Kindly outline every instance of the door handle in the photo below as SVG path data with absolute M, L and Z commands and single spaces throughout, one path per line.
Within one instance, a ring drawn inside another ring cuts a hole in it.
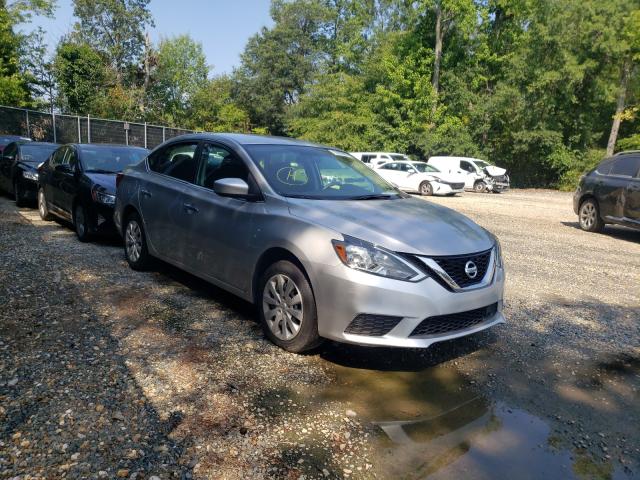
M 196 213 L 199 211 L 197 207 L 193 206 L 193 205 L 188 203 L 184 203 L 183 206 L 185 211 L 190 214 L 195 213 Z
M 151 192 L 145 189 L 141 189 L 140 191 L 141 195 L 148 197 L 150 197 L 152 196 Z

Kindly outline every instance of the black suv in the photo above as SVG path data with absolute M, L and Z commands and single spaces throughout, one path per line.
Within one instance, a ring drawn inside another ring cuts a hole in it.
M 633 228 L 640 229 L 640 151 L 632 151 L 619 153 L 602 161 L 597 167 L 582 177 L 573 198 L 574 212 L 578 215 L 580 227 L 584 230 L 591 232 L 600 232 L 607 223 L 624 225 Z

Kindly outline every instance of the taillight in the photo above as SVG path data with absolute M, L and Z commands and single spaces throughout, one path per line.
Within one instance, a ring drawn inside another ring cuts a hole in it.
M 121 172 L 116 174 L 116 187 L 117 189 L 121 181 L 124 176 L 125 175 Z

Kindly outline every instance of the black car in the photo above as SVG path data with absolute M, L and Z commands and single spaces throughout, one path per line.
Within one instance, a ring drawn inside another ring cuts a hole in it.
M 27 142 L 31 141 L 31 139 L 27 137 L 23 137 L 18 135 L 0 135 L 0 153 L 2 153 L 5 148 L 11 143 L 18 141 L 23 141 Z
M 36 198 L 38 181 L 38 174 L 37 167 L 51 155 L 59 145 L 53 143 L 35 142 L 21 140 L 9 143 L 0 155 L 0 188 L 13 195 L 18 206 L 24 206 L 28 201 L 34 202 Z
M 607 223 L 618 224 L 640 229 L 640 151 L 619 153 L 602 161 L 597 167 L 582 177 L 573 199 L 574 212 L 578 215 L 580 227 L 584 230 L 592 232 L 600 232 Z
M 72 222 L 78 237 L 81 241 L 87 241 L 94 233 L 113 230 L 113 212 L 115 200 L 116 175 L 126 167 L 140 162 L 148 153 L 148 149 L 119 145 L 70 144 L 59 148 L 39 169 L 38 209 L 42 220 L 50 220 L 53 215 Z

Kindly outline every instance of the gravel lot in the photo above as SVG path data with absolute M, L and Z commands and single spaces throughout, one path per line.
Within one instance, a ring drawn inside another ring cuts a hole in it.
M 129 270 L 117 239 L 106 239 L 82 245 L 65 225 L 40 221 L 36 210 L 16 208 L 7 198 L 0 199 L 0 478 L 367 478 L 573 478 L 640 478 L 640 233 L 612 226 L 600 235 L 579 231 L 568 193 L 516 190 L 500 195 L 466 193 L 459 197 L 429 199 L 463 212 L 500 237 L 507 267 L 506 313 L 509 323 L 472 337 L 439 344 L 426 351 L 360 348 L 328 343 L 309 355 L 291 355 L 264 341 L 251 306 L 218 289 L 164 264 L 148 274 Z

